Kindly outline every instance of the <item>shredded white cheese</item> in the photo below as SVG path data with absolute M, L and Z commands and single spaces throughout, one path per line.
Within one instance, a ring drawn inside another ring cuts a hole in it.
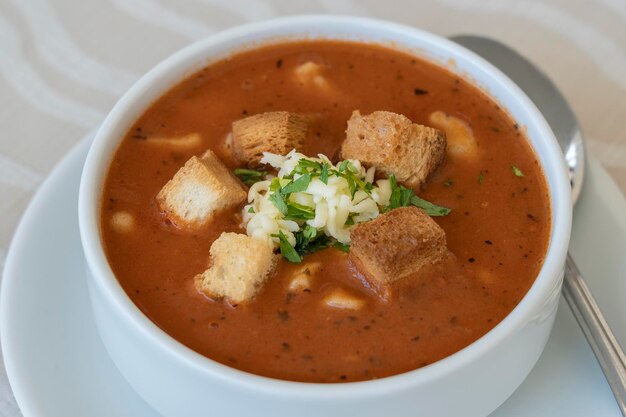
M 334 166 L 325 155 L 319 154 L 317 158 L 308 157 L 294 150 L 283 156 L 265 152 L 261 162 L 270 165 L 278 170 L 277 177 L 267 176 L 264 180 L 251 185 L 248 194 L 248 204 L 243 209 L 243 219 L 248 236 L 270 241 L 275 247 L 279 247 L 279 239 L 278 235 L 282 232 L 292 246 L 296 245 L 295 233 L 307 225 L 316 229 L 344 244 L 350 243 L 350 229 L 356 224 L 376 218 L 380 213 L 380 209 L 388 205 L 392 190 L 389 179 L 380 179 L 374 184 L 375 169 L 371 167 L 367 171 L 358 160 L 341 161 Z M 280 194 L 290 184 L 294 184 L 303 176 L 308 176 L 300 181 L 305 187 L 294 192 Z M 297 209 L 299 214 L 293 215 L 284 212 L 286 206 Z M 321 174 L 320 167 L 325 167 L 326 175 Z

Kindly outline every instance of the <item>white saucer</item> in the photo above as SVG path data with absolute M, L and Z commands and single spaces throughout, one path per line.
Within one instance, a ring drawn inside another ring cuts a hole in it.
M 95 329 L 88 298 L 77 221 L 77 196 L 80 173 L 89 143 L 87 138 L 69 154 L 44 183 L 27 210 L 14 238 L 6 263 L 0 308 L 0 332 L 7 373 L 17 401 L 25 417 L 127 417 L 152 417 L 159 416 L 126 383 L 107 355 Z M 609 388 L 593 355 L 567 306 L 562 302 L 553 334 L 542 357 L 526 381 L 492 416 L 550 416 L 586 417 L 621 416 Z M 618 189 L 597 162 L 590 160 L 588 178 L 575 214 L 572 251 L 621 342 L 626 342 L 626 305 L 623 301 L 626 289 L 626 202 Z

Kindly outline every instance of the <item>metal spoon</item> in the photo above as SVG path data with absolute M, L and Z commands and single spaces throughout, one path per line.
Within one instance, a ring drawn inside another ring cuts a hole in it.
M 475 52 L 496 66 L 513 80 L 528 96 L 543 114 L 554 133 L 562 149 L 569 171 L 572 189 L 573 205 L 577 202 L 582 187 L 585 168 L 585 151 L 580 128 L 573 112 L 564 97 L 550 79 L 531 63 L 515 51 L 502 43 L 483 37 L 468 35 L 460 35 L 449 39 Z M 616 399 L 620 412 L 626 417 L 626 357 L 610 328 L 570 254 L 567 255 L 563 288 L 563 294 L 588 341 L 604 373 Z

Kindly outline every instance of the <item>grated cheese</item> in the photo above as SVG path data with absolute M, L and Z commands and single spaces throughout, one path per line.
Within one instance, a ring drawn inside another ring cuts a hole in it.
M 344 244 L 350 244 L 350 229 L 356 224 L 374 219 L 380 214 L 382 208 L 389 204 L 392 188 L 389 179 L 379 179 L 374 185 L 375 167 L 365 169 L 358 160 L 341 161 L 334 166 L 326 155 L 319 154 L 317 158 L 308 157 L 293 150 L 285 156 L 264 152 L 261 163 L 267 164 L 278 170 L 277 180 L 282 188 L 305 175 L 310 175 L 310 181 L 305 189 L 288 194 L 285 201 L 287 205 L 293 205 L 311 214 L 312 218 L 304 219 L 290 219 L 289 215 L 284 214 L 271 199 L 272 195 L 281 191 L 272 191 L 272 181 L 276 181 L 270 174 L 262 181 L 257 182 L 250 187 L 248 194 L 248 204 L 242 209 L 243 219 L 248 236 L 270 241 L 277 249 L 279 245 L 278 235 L 282 232 L 292 246 L 296 246 L 296 238 L 294 234 L 306 225 L 312 227 Z M 308 171 L 302 168 L 302 160 L 322 166 L 326 165 L 328 175 L 325 183 L 319 170 L 312 169 Z

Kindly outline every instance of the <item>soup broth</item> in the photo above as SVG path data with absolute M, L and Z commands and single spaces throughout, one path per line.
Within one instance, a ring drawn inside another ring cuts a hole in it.
M 340 382 L 375 379 L 417 369 L 453 354 L 483 336 L 513 310 L 532 285 L 542 265 L 547 248 L 551 223 L 548 191 L 540 165 L 521 128 L 500 106 L 472 84 L 447 70 L 412 55 L 382 46 L 338 41 L 320 40 L 269 45 L 235 55 L 210 65 L 176 85 L 141 116 L 124 137 L 110 167 L 102 195 L 101 223 L 106 255 L 117 278 L 137 307 L 174 339 L 209 358 L 247 372 L 280 379 L 311 382 Z M 230 169 L 237 168 L 226 142 L 233 122 L 248 115 L 281 110 L 312 115 L 312 126 L 302 151 L 305 155 L 338 155 L 351 113 L 358 109 L 363 115 L 381 109 L 405 115 L 415 123 L 432 126 L 431 115 L 439 111 L 456 118 L 470 128 L 480 152 L 473 158 L 449 157 L 416 195 L 452 210 L 448 216 L 433 218 L 445 232 L 450 256 L 415 279 L 401 281 L 386 301 L 366 289 L 346 253 L 332 247 L 306 256 L 303 263 L 320 262 L 310 291 L 293 293 L 286 290 L 292 275 L 303 266 L 282 260 L 253 301 L 235 306 L 220 300 L 211 300 L 197 291 L 192 278 L 208 268 L 211 243 L 224 231 L 243 233 L 241 207 L 221 213 L 207 225 L 192 231 L 179 229 L 161 214 L 154 197 L 188 159 L 211 148 Z M 339 287 L 351 290 L 367 301 L 360 311 L 326 308 L 322 301 L 330 289 Z M 315 88 L 294 79 L 295 67 L 310 61 L 324 65 L 324 84 Z M 150 138 L 178 137 L 197 132 L 202 140 L 199 146 L 183 147 L 154 146 Z M 123 233 L 111 225 L 113 216 L 121 213 L 128 215 L 133 229 Z

